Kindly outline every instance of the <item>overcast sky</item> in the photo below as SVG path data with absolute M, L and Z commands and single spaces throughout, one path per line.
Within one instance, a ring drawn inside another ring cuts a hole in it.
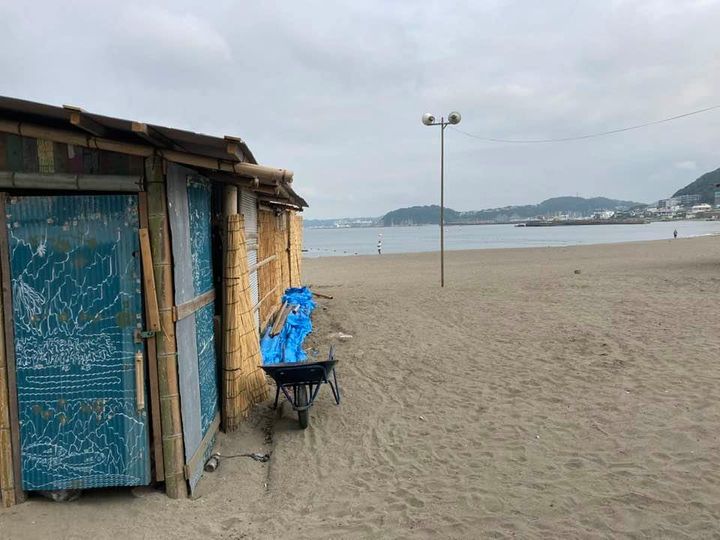
M 71 104 L 98 113 L 218 135 L 241 136 L 261 163 L 295 170 L 295 187 L 311 203 L 305 218 L 377 216 L 398 207 L 439 202 L 439 129 L 422 126 L 420 116 L 427 111 L 440 115 L 457 109 L 464 116 L 459 128 L 481 136 L 507 138 L 564 137 L 617 128 L 720 104 L 720 0 L 482 1 L 450 2 L 367 0 L 259 2 L 241 1 L 37 1 L 0 0 L 0 94 L 58 105 Z M 481 142 L 449 129 L 446 140 L 446 204 L 462 211 L 535 202 L 559 195 L 602 196 L 648 202 L 666 196 L 707 171 L 720 167 L 720 114 L 719 110 L 662 125 L 598 139 L 551 145 L 518 145 Z

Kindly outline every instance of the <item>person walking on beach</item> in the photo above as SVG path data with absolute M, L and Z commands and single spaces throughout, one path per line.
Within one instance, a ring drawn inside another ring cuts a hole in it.
M 674 240 L 675 239 L 676 239 L 678 235 L 678 233 L 676 229 L 675 229 L 673 233 Z
M 382 253 L 382 234 L 380 234 L 378 235 L 377 246 L 377 250 L 379 255 L 383 254 Z

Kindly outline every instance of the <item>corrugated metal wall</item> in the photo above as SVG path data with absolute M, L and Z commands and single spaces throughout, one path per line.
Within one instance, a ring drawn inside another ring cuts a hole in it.
M 240 213 L 244 216 L 244 223 L 248 257 L 248 267 L 252 270 L 258 261 L 258 213 L 257 198 L 254 192 L 242 188 L 241 195 Z M 256 270 L 250 272 L 249 276 L 251 293 L 251 300 L 254 307 L 259 301 L 259 295 L 258 274 Z M 254 315 L 258 329 L 260 325 L 259 314 L 259 310 L 256 310 Z
M 144 485 L 151 481 L 146 411 L 138 409 L 135 373 L 135 355 L 143 352 L 143 344 L 135 344 L 135 330 L 143 325 L 140 274 L 137 197 L 133 195 L 96 195 L 92 196 L 34 196 L 9 198 L 5 210 L 8 220 L 13 309 L 14 336 L 22 454 L 22 485 L 24 490 L 51 490 L 113 486 Z
M 186 464 L 194 464 L 189 474 L 190 487 L 193 491 L 202 474 L 205 455 L 212 450 L 212 443 L 203 448 L 203 440 L 213 426 L 219 410 L 219 379 L 213 319 L 215 312 L 214 302 L 210 302 L 177 321 L 176 332 L 185 454 Z M 174 268 L 175 304 L 179 306 L 188 303 L 214 288 L 213 278 L 211 226 L 211 190 L 209 180 L 199 176 L 193 171 L 175 164 L 170 164 L 167 176 L 167 192 L 170 214 Z

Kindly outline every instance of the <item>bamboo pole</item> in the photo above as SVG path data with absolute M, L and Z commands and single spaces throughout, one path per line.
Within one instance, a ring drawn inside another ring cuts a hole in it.
M 285 212 L 286 228 L 286 244 L 285 248 L 286 256 L 288 263 L 288 287 L 293 287 L 294 283 L 294 279 L 292 257 L 291 247 L 292 245 L 292 219 L 291 212 Z
M 275 249 L 280 261 L 280 271 L 279 278 L 281 286 L 281 296 L 290 285 L 290 281 L 289 260 L 287 250 L 287 224 L 286 213 L 284 212 L 275 218 L 274 224 Z
M 288 212 L 288 218 L 291 232 L 289 244 L 290 262 L 292 282 L 291 286 L 296 287 L 300 287 L 302 283 L 301 261 L 302 257 L 302 217 L 298 216 L 295 212 Z
M 158 368 L 158 378 L 160 397 L 164 466 L 166 489 L 167 495 L 173 498 L 187 497 L 187 486 L 184 476 L 184 451 L 178 376 L 177 349 L 173 316 L 173 283 L 170 239 L 165 182 L 161 158 L 154 156 L 146 159 L 146 174 L 148 198 L 148 220 L 150 235 L 155 282 L 158 296 L 161 330 L 156 337 Z
M 233 415 L 234 411 L 229 410 L 231 406 L 229 398 L 233 390 L 226 377 L 227 370 L 230 365 L 230 360 L 227 353 L 227 337 L 231 327 L 234 307 L 229 304 L 228 287 L 225 279 L 227 271 L 229 253 L 228 242 L 228 232 L 227 228 L 228 216 L 238 214 L 240 191 L 236 186 L 225 186 L 223 200 L 223 220 L 222 224 L 223 260 L 222 274 L 223 280 L 223 285 L 221 292 L 222 313 L 221 324 L 222 331 L 220 340 L 221 352 L 221 365 L 223 377 L 221 387 L 221 424 L 224 431 L 228 432 L 228 417 Z
M 4 410 L 3 415 L 8 414 L 7 426 L 10 430 L 3 430 L 0 453 L 3 457 L 2 467 L 4 480 L 0 481 L 0 486 L 8 487 L 10 483 L 15 490 L 10 494 L 3 490 L 3 505 L 18 504 L 26 500 L 27 495 L 22 486 L 22 473 L 20 457 L 21 453 L 20 434 L 15 367 L 14 337 L 12 299 L 9 241 L 8 237 L 6 217 L 4 210 L 6 206 L 6 193 L 0 193 L 0 209 L 4 209 L 0 216 L 0 288 L 2 301 L 0 305 L 2 312 L 0 331 L 2 335 L 2 362 L 5 368 L 0 368 L 0 387 L 4 387 L 4 399 L 0 397 L 1 406 Z M 11 475 L 4 469 L 9 466 Z
M 12 445 L 11 438 L 12 434 L 9 409 L 9 394 L 7 374 L 7 358 L 5 350 L 5 343 L 4 320 L 2 310 L 0 310 L 0 489 L 2 505 L 7 508 L 16 504 Z M 3 297 L 1 301 L 9 301 Z M 3 252 L 0 256 L 7 256 Z
M 123 142 L 87 135 L 83 135 L 64 130 L 37 125 L 31 123 L 0 120 L 0 132 L 64 143 L 85 147 L 146 157 L 160 156 L 177 163 L 210 169 L 229 172 L 254 178 L 277 185 L 286 182 L 292 182 L 293 171 L 244 162 L 235 161 L 236 157 L 228 155 L 228 162 L 217 159 L 190 153 L 159 149 L 148 145 Z
M 260 210 L 259 215 L 258 232 L 259 236 L 258 243 L 259 258 L 263 260 L 274 257 L 268 264 L 259 268 L 258 275 L 260 294 L 267 299 L 260 303 L 259 314 L 260 320 L 264 322 L 280 305 L 282 295 L 286 288 L 281 281 L 281 257 L 276 248 L 276 217 L 272 211 Z

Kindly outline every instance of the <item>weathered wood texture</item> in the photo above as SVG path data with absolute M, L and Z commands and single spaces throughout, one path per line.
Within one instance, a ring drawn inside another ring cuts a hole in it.
M 89 148 L 45 139 L 21 136 L 0 132 L 0 171 L 25 172 L 29 173 L 34 172 L 45 173 L 123 175 L 141 175 L 143 171 L 143 157 L 93 148 Z
M 223 389 L 224 401 L 222 409 L 224 430 L 228 432 L 236 430 L 241 422 L 248 414 L 253 405 L 269 398 L 269 390 L 264 373 L 260 367 L 261 361 L 258 335 L 253 314 L 248 269 L 246 244 L 242 216 L 235 214 L 226 217 L 226 236 L 223 279 L 224 295 L 223 317 L 224 327 L 223 352 Z
M 161 331 L 159 310 L 155 282 L 150 243 L 149 232 L 147 228 L 140 228 L 139 230 L 143 279 L 146 306 L 147 308 L 147 321 L 148 329 L 153 332 Z
M 184 477 L 184 452 L 178 377 L 177 348 L 173 315 L 173 285 L 171 251 L 166 192 L 161 158 L 151 157 L 146 160 L 146 173 L 148 197 L 148 221 L 151 243 L 155 282 L 158 297 L 161 331 L 156 336 L 158 381 L 160 396 L 164 470 L 167 495 L 173 498 L 187 497 L 187 484 Z
M 5 209 L 6 205 L 6 193 L 0 193 L 0 251 L 0 278 L 2 294 L 2 325 L 0 331 L 3 335 L 3 357 L 4 369 L 0 369 L 3 373 L 0 377 L 0 386 L 5 386 L 5 399 L 0 398 L 9 417 L 9 431 L 4 434 L 0 449 L 0 454 L 9 454 L 9 466 L 12 471 L 12 476 L 3 471 L 4 480 L 0 483 L 0 487 L 12 486 L 13 494 L 3 491 L 3 505 L 17 504 L 23 502 L 27 495 L 22 488 L 22 475 L 20 457 L 20 442 L 18 409 L 15 368 L 15 355 L 12 299 L 9 258 L 9 247 Z M 9 450 L 5 439 L 9 434 Z
M 193 167 L 199 167 L 228 172 L 259 179 L 277 186 L 285 182 L 292 183 L 293 171 L 239 161 L 229 162 L 205 156 L 172 150 L 154 148 L 150 145 L 129 143 L 98 137 L 86 136 L 71 132 L 28 123 L 19 123 L 0 119 L 0 132 L 25 139 L 42 139 L 74 146 L 76 150 L 80 147 L 92 150 L 99 150 L 118 154 L 122 156 L 138 156 L 143 158 L 158 157 Z M 33 172 L 38 171 L 37 144 L 32 144 L 20 154 L 27 161 L 27 170 Z M 95 169 L 102 165 L 97 154 L 89 154 L 94 160 L 87 163 L 94 169 L 86 172 L 99 172 Z
M 0 309 L 0 492 L 3 507 L 8 507 L 15 504 L 15 482 L 13 466 L 12 433 L 10 418 L 10 412 L 9 393 L 7 373 L 7 358 L 5 347 L 4 316 Z M 11 301 L 1 296 L 0 302 Z
M 153 334 L 146 339 L 148 382 L 148 389 L 150 397 L 151 415 L 150 413 L 154 471 L 154 479 L 158 482 L 164 481 L 164 462 L 162 444 L 162 434 L 159 389 L 157 366 L 157 353 L 156 338 Z M 140 227 L 148 230 L 147 192 L 140 192 L 138 196 L 139 219 Z M 149 257 L 152 270 L 152 290 L 155 297 L 155 308 L 158 308 L 157 301 L 157 292 L 155 285 L 154 268 L 152 268 L 152 251 L 150 247 Z M 148 300 L 148 290 L 146 285 L 144 297 L 146 319 L 149 320 L 152 300 Z M 145 266 L 143 266 L 143 279 L 145 279 Z M 159 309 L 158 311 L 158 322 L 159 320 Z

